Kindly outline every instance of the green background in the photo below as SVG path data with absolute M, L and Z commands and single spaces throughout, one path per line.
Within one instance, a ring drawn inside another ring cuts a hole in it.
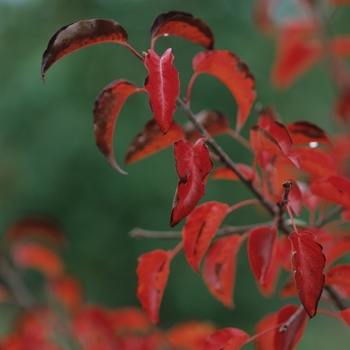
M 0 228 L 3 233 L 10 224 L 25 215 L 40 214 L 54 219 L 64 230 L 68 243 L 63 252 L 67 272 L 75 274 L 83 283 L 86 301 L 113 308 L 139 304 L 135 294 L 137 281 L 135 272 L 139 255 L 157 248 L 170 249 L 177 244 L 177 240 L 133 239 L 128 234 L 135 227 L 152 230 L 168 230 L 173 197 L 177 182 L 171 148 L 133 165 L 123 167 L 130 175 L 124 176 L 113 170 L 98 151 L 94 141 L 92 112 L 94 100 L 100 91 L 113 80 L 123 78 L 142 86 L 147 73 L 142 63 L 121 45 L 107 44 L 93 46 L 67 56 L 53 66 L 46 75 L 46 86 L 41 82 L 40 71 L 41 57 L 51 36 L 62 26 L 81 19 L 96 18 L 111 18 L 120 23 L 128 32 L 129 42 L 138 52 L 147 51 L 150 44 L 149 28 L 159 13 L 175 10 L 190 12 L 207 23 L 215 33 L 215 48 L 233 51 L 246 62 L 256 79 L 257 104 L 274 105 L 285 123 L 298 120 L 313 121 L 328 131 L 336 130 L 331 117 L 331 104 L 336 94 L 323 65 L 317 66 L 286 91 L 277 91 L 270 85 L 269 76 L 275 53 L 275 43 L 258 32 L 252 21 L 253 1 L 241 0 L 52 0 L 0 0 Z M 260 295 L 250 270 L 245 245 L 240 251 L 234 299 L 236 306 L 234 310 L 228 310 L 209 294 L 200 276 L 196 275 L 187 264 L 182 252 L 172 261 L 169 279 L 160 311 L 161 327 L 166 328 L 188 319 L 212 320 L 220 327 L 239 327 L 252 335 L 256 323 L 268 312 L 276 311 L 283 305 L 297 300 L 280 300 L 277 296 L 267 299 Z M 117 122 L 114 145 L 117 161 L 122 165 L 127 146 L 148 120 L 152 118 L 146 94 L 137 94 L 130 97 L 121 112 Z M 235 125 L 237 107 L 228 90 L 211 76 L 199 76 L 194 86 L 191 105 L 195 114 L 203 109 L 219 109 L 229 117 L 231 125 Z M 340 322 L 320 313 L 309 325 L 298 349 L 327 349 L 337 340 L 337 349 L 347 349 L 349 334 Z M 176 36 L 157 40 L 156 49 L 159 55 L 171 46 L 181 81 L 181 97 L 185 94 L 187 84 L 192 74 L 191 60 L 202 48 Z M 241 184 L 222 181 L 209 181 L 204 201 L 217 200 L 232 204 L 252 197 Z M 261 212 L 250 206 L 229 215 L 224 224 L 237 225 L 267 220 Z M 220 136 L 217 140 L 235 161 L 251 164 L 252 158 L 238 143 L 226 136 Z M 16 313 L 11 305 L 0 305 L 0 322 L 3 332 L 9 329 Z M 341 9 L 333 20 L 334 30 L 346 32 L 349 14 L 347 9 Z M 293 11 L 289 1 L 281 1 L 275 12 L 280 21 Z M 256 114 L 253 110 L 242 134 L 247 138 L 250 126 L 256 123 Z M 40 296 L 36 286 L 41 279 L 35 274 L 28 278 L 30 288 Z M 184 123 L 185 118 L 178 110 L 175 115 L 177 122 Z M 284 273 L 279 281 L 281 285 L 289 276 Z

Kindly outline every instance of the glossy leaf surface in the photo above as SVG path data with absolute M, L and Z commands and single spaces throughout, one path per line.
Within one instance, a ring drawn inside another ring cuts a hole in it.
M 172 63 L 174 58 L 171 52 L 171 49 L 167 49 L 160 58 L 151 48 L 145 58 L 144 62 L 149 74 L 145 81 L 144 86 L 150 97 L 150 103 L 151 109 L 155 118 L 163 133 L 165 134 L 169 131 L 172 121 L 173 114 L 176 108 L 175 101 L 179 94 L 179 80 L 178 73 Z
M 171 226 L 174 226 L 192 212 L 198 202 L 204 196 L 206 181 L 209 173 L 214 167 L 212 162 L 210 159 L 208 150 L 202 139 L 199 139 L 194 145 L 186 140 L 179 140 L 174 143 L 174 156 L 176 160 L 176 171 L 179 178 L 178 186 L 175 194 L 172 212 L 171 215 Z
M 203 350 L 237 350 L 249 339 L 249 335 L 243 331 L 237 328 L 226 328 L 219 330 L 214 333 L 209 337 L 207 339 L 203 348 Z

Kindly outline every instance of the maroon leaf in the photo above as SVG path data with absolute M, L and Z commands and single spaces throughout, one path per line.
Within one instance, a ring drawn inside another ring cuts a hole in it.
M 64 26 L 57 31 L 50 40 L 42 58 L 41 72 L 43 81 L 44 81 L 46 71 L 57 61 L 61 58 L 70 53 L 85 47 L 100 43 L 111 42 L 123 44 L 127 41 L 127 34 L 124 28 L 118 23 L 112 20 L 98 19 L 91 19 L 89 20 L 83 20 Z
M 277 230 L 275 226 L 261 226 L 255 228 L 250 231 L 248 243 L 248 255 L 251 267 L 255 277 L 259 283 L 266 286 L 266 278 L 272 255 L 277 236 Z
M 141 132 L 134 138 L 127 151 L 125 159 L 125 163 L 130 164 L 136 162 L 157 152 L 172 145 L 176 140 L 184 138 L 185 135 L 182 129 L 177 123 L 173 122 L 167 134 L 165 136 L 161 130 L 154 118 L 146 124 Z
M 229 206 L 223 203 L 212 201 L 214 202 L 208 202 L 201 205 L 194 209 L 192 213 L 189 215 L 183 228 L 183 240 L 185 256 L 190 266 L 198 273 L 201 260 L 209 246 L 213 237 L 214 237 L 224 218 L 227 214 L 229 210 Z
M 152 45 L 152 49 L 156 39 L 161 36 L 174 35 L 186 39 L 203 46 L 209 50 L 213 50 L 214 41 L 214 37 L 212 32 L 208 25 L 201 20 L 188 13 L 177 11 L 171 11 L 169 12 L 158 15 L 151 27 Z
M 113 137 L 115 125 L 117 119 L 120 111 L 127 98 L 132 94 L 136 92 L 143 91 L 143 89 L 139 89 L 134 83 L 124 80 L 116 80 L 106 87 L 104 88 L 95 101 L 94 114 L 94 130 L 96 143 L 100 151 L 105 155 L 106 159 L 110 165 L 122 174 L 126 174 L 115 161 L 113 147 Z
M 236 131 L 238 132 L 243 126 L 249 114 L 254 101 L 256 97 L 255 86 L 255 81 L 247 65 L 237 56 L 233 53 L 223 50 L 210 51 L 202 52 L 196 55 L 193 60 L 193 66 L 195 73 L 193 76 L 189 87 L 191 87 L 197 76 L 202 73 L 206 73 L 215 77 L 225 84 L 236 100 L 238 107 L 238 113 L 236 125 Z
M 323 271 L 326 259 L 322 251 L 322 246 L 315 241 L 315 235 L 306 230 L 303 230 L 298 232 L 294 232 L 289 235 L 289 238 L 292 244 L 292 260 L 295 282 L 297 286 L 299 297 L 304 307 L 310 318 L 315 317 L 318 302 L 321 296 L 325 278 Z
M 237 328 L 226 328 L 219 330 L 214 333 L 208 337 L 203 347 L 203 350 L 237 350 L 241 348 L 249 338 L 249 335 L 243 331 Z
M 174 156 L 176 160 L 176 169 L 179 179 L 178 186 L 175 194 L 172 212 L 171 215 L 171 226 L 174 226 L 178 223 L 190 213 L 192 212 L 198 202 L 204 195 L 207 178 L 210 172 L 214 167 L 212 162 L 209 157 L 209 151 L 201 138 L 194 145 L 186 140 L 179 140 L 174 143 Z
M 167 252 L 163 250 L 158 249 L 151 252 L 141 255 L 138 260 L 139 262 L 136 270 L 138 278 L 137 295 L 141 303 L 142 307 L 153 323 L 157 324 L 159 320 L 158 312 L 166 285 L 169 273 L 170 257 L 170 251 Z
M 210 292 L 221 302 L 226 306 L 230 308 L 234 306 L 232 297 L 235 283 L 236 263 L 237 256 L 241 241 L 239 234 L 234 234 L 227 237 L 221 238 L 215 241 L 208 251 L 204 262 L 203 275 L 204 280 Z
M 298 144 L 302 144 L 316 142 L 319 144 L 330 144 L 330 140 L 326 134 L 321 128 L 314 124 L 307 121 L 299 121 L 292 123 L 288 124 L 286 127 L 292 139 L 294 145 Z
M 178 73 L 172 63 L 174 58 L 171 52 L 171 49 L 167 49 L 160 58 L 151 48 L 145 58 L 145 65 L 148 70 L 149 74 L 145 81 L 144 87 L 150 96 L 150 105 L 155 118 L 161 129 L 164 134 L 168 132 L 172 122 L 172 117 L 176 108 L 175 101 L 179 94 L 179 80 Z

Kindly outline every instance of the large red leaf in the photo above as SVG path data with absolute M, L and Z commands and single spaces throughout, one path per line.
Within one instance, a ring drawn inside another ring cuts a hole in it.
M 335 175 L 332 175 L 315 181 L 311 183 L 310 189 L 313 194 L 317 195 L 333 202 L 340 205 L 347 209 L 350 209 L 350 181 L 344 177 Z
M 199 74 L 206 73 L 214 76 L 226 85 L 236 100 L 238 107 L 238 113 L 236 125 L 236 131 L 238 132 L 243 126 L 249 114 L 254 101 L 256 97 L 255 86 L 255 80 L 248 67 L 240 58 L 233 53 L 223 50 L 210 51 L 202 52 L 196 55 L 193 60 L 193 67 L 196 73 L 192 76 L 190 87 Z
M 342 265 L 337 265 L 329 269 L 326 273 L 325 284 L 328 285 L 333 285 L 331 284 L 349 287 L 350 285 L 350 264 L 340 264 Z
M 226 328 L 219 330 L 214 333 L 209 337 L 207 339 L 204 346 L 203 345 L 203 350 L 237 350 L 241 348 L 249 338 L 249 335 L 243 331 L 237 328 Z
M 171 52 L 171 49 L 167 49 L 160 58 L 151 48 L 145 58 L 145 64 L 149 74 L 145 81 L 144 86 L 150 96 L 150 105 L 154 116 L 161 129 L 164 134 L 168 132 L 172 122 L 172 117 L 176 108 L 175 101 L 179 94 L 179 80 L 178 73 L 172 63 L 174 58 Z
M 182 129 L 174 120 L 167 134 L 165 136 L 161 130 L 154 118 L 146 124 L 141 132 L 134 138 L 132 142 L 128 148 L 127 153 L 125 159 L 125 164 L 130 164 L 136 162 L 145 158 L 163 149 L 168 147 L 178 140 L 184 138 L 185 135 Z
M 124 28 L 118 23 L 112 20 L 100 19 L 91 19 L 87 20 L 82 20 L 65 26 L 59 29 L 51 38 L 43 55 L 41 69 L 42 79 L 44 80 L 46 71 L 57 61 L 64 56 L 70 53 L 85 47 L 96 44 L 108 42 L 111 42 L 123 44 L 127 42 L 127 34 Z
M 138 260 L 137 274 L 138 278 L 137 295 L 141 303 L 143 309 L 149 317 L 152 322 L 156 324 L 159 322 L 159 317 L 158 312 L 166 285 L 169 273 L 170 257 L 170 251 L 167 252 L 163 250 L 158 249 L 151 252 L 141 255 Z
M 109 164 L 115 169 L 121 173 L 126 174 L 119 166 L 114 158 L 113 143 L 113 138 L 116 121 L 120 111 L 127 98 L 132 94 L 143 90 L 138 88 L 134 83 L 121 79 L 113 82 L 103 89 L 103 90 L 98 96 L 95 101 L 94 114 L 94 130 L 96 143 L 99 149 L 105 156 Z
M 250 264 L 254 275 L 258 282 L 263 285 L 266 285 L 266 279 L 267 273 L 269 268 L 272 255 L 277 236 L 277 228 L 274 226 L 261 226 L 255 228 L 251 230 L 249 234 L 248 245 L 248 255 Z
M 330 144 L 330 140 L 324 131 L 318 126 L 310 122 L 306 121 L 299 121 L 292 123 L 288 124 L 286 127 L 292 139 L 293 145 L 300 144 L 307 144 L 315 142 L 318 144 Z
M 178 186 L 175 194 L 170 225 L 174 226 L 189 214 L 192 212 L 198 202 L 204 195 L 207 178 L 214 165 L 210 159 L 208 150 L 202 139 L 199 139 L 194 145 L 186 140 L 179 140 L 174 143 L 174 156 L 176 160 L 176 171 L 179 178 Z
M 198 273 L 201 260 L 222 222 L 229 211 L 229 205 L 214 201 L 205 203 L 197 207 L 193 211 L 188 217 L 182 231 L 185 256 L 190 266 Z
M 298 289 L 299 297 L 304 307 L 310 318 L 315 316 L 317 309 L 317 305 L 322 293 L 325 278 L 323 271 L 326 259 L 322 251 L 322 246 L 316 242 L 314 234 L 307 230 L 303 230 L 298 232 L 294 232 L 289 235 L 289 238 L 292 244 L 292 261 L 295 281 Z
M 203 46 L 209 50 L 213 50 L 214 40 L 214 36 L 209 26 L 200 19 L 196 18 L 191 14 L 185 12 L 175 11 L 172 11 L 158 15 L 151 27 L 152 44 L 152 48 L 156 39 L 161 36 L 174 35 L 186 39 Z
M 233 292 L 235 283 L 236 265 L 237 254 L 239 250 L 241 241 L 239 234 L 234 234 L 227 237 L 221 238 L 215 241 L 208 251 L 204 262 L 203 271 L 202 271 L 204 280 L 210 292 L 220 301 L 226 306 L 230 308 L 234 307 L 233 300 Z

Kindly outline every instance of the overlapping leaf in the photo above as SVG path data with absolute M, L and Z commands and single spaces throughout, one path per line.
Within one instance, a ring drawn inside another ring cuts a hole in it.
M 179 94 L 179 80 L 178 73 L 172 63 L 174 58 L 171 52 L 171 48 L 166 50 L 160 58 L 151 48 L 145 57 L 144 63 L 149 73 L 145 81 L 144 86 L 150 97 L 150 106 L 154 116 L 163 133 L 166 134 L 171 126 L 173 114 L 176 108 L 175 101 Z
M 233 300 L 233 292 L 235 283 L 236 265 L 236 261 L 241 242 L 240 235 L 234 234 L 229 236 L 218 239 L 211 246 L 205 258 L 203 269 L 203 278 L 210 292 L 221 302 L 226 306 L 230 308 L 234 307 Z
M 43 55 L 41 69 L 42 79 L 44 80 L 47 70 L 58 60 L 68 54 L 91 45 L 108 42 L 112 42 L 121 44 L 125 44 L 127 40 L 127 34 L 124 28 L 118 23 L 112 20 L 100 19 L 90 19 L 88 20 L 82 20 L 65 26 L 59 29 L 51 38 Z
M 194 145 L 186 140 L 179 140 L 174 143 L 174 156 L 176 160 L 176 171 L 179 178 L 178 186 L 175 194 L 172 212 L 171 215 L 171 226 L 174 226 L 192 212 L 198 202 L 204 196 L 206 181 L 209 173 L 213 168 L 213 164 L 209 157 L 209 152 L 202 139 L 199 139 Z
M 199 74 L 204 73 L 210 74 L 220 80 L 230 91 L 233 96 L 236 100 L 238 107 L 238 112 L 236 126 L 237 133 L 243 126 L 249 114 L 254 101 L 256 97 L 255 86 L 255 80 L 248 67 L 240 58 L 233 53 L 223 50 L 215 50 L 213 51 L 201 52 L 194 57 L 193 62 L 193 66 L 195 73 L 191 79 L 190 88 Z
M 98 96 L 95 101 L 94 114 L 94 130 L 96 143 L 99 149 L 104 155 L 109 164 L 120 173 L 126 174 L 119 166 L 114 158 L 113 143 L 113 138 L 116 121 L 122 107 L 129 96 L 136 92 L 142 91 L 144 90 L 138 88 L 135 84 L 126 80 L 121 79 L 113 82 L 103 89 L 103 90 Z
M 175 11 L 172 11 L 158 15 L 151 27 L 152 45 L 152 49 L 156 39 L 161 36 L 174 35 L 186 39 L 203 46 L 209 50 L 213 50 L 214 40 L 214 36 L 209 26 L 200 19 L 196 18 L 191 14 L 185 12 Z
M 181 127 L 174 121 L 173 121 L 167 134 L 165 136 L 161 130 L 154 118 L 146 124 L 141 132 L 134 138 L 132 142 L 128 148 L 127 153 L 125 159 L 125 164 L 130 164 L 136 162 L 145 158 L 161 150 L 170 146 L 176 141 L 185 137 L 185 135 Z
M 322 251 L 322 246 L 316 242 L 314 234 L 307 230 L 303 230 L 298 232 L 294 232 L 290 234 L 289 238 L 292 244 L 292 260 L 295 283 L 296 283 L 300 299 L 304 307 L 310 318 L 315 316 L 317 309 L 317 305 L 322 293 L 325 278 L 323 271 L 325 264 L 325 257 Z
M 141 255 L 138 260 L 137 274 L 138 278 L 137 295 L 141 303 L 143 309 L 153 323 L 157 324 L 159 320 L 158 314 L 165 287 L 166 285 L 169 273 L 170 257 L 170 252 L 158 249 L 151 252 Z
M 207 339 L 203 348 L 203 350 L 237 350 L 241 348 L 249 338 L 249 335 L 243 331 L 237 328 L 225 328 L 220 330 L 219 330 L 214 333 L 209 337 Z
M 212 240 L 226 215 L 229 213 L 229 205 L 214 201 L 205 203 L 197 207 L 188 217 L 182 231 L 184 250 L 187 261 L 194 271 L 199 272 L 200 263 L 204 254 L 208 248 Z
M 330 140 L 326 133 L 318 126 L 310 122 L 306 121 L 297 121 L 299 122 L 289 123 L 286 127 L 292 139 L 293 145 L 302 144 L 308 144 L 316 142 L 318 144 L 331 144 Z

